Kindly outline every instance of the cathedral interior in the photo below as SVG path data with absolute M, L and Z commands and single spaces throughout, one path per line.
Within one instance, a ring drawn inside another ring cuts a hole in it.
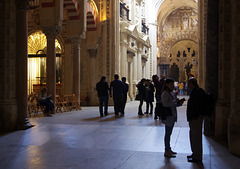
M 213 94 L 217 101 L 213 116 L 204 118 L 204 135 L 220 139 L 227 144 L 229 152 L 240 157 L 240 104 L 240 25 L 240 0 L 106 0 L 0 0 L 0 32 L 1 36 L 0 45 L 0 72 L 1 76 L 0 95 L 0 132 L 5 133 L 32 127 L 31 120 L 28 113 L 29 109 L 28 101 L 30 95 L 39 92 L 45 85 L 53 97 L 53 102 L 57 101 L 55 96 L 63 97 L 74 94 L 78 103 L 87 107 L 99 105 L 96 88 L 96 84 L 104 74 L 109 84 L 113 79 L 114 74 L 119 74 L 120 77 L 126 77 L 129 85 L 128 102 L 133 101 L 137 92 L 136 85 L 142 78 L 151 79 L 152 75 L 165 76 L 179 82 L 186 82 L 191 75 L 198 80 L 200 86 L 208 93 Z

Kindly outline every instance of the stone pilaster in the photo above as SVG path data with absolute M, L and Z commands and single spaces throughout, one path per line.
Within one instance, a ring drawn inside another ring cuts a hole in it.
M 206 82 L 205 80 L 206 92 L 212 93 L 217 99 L 218 95 L 218 43 L 215 42 L 218 42 L 219 30 L 219 1 L 217 0 L 211 0 L 213 1 L 208 1 L 207 14 L 207 35 L 206 54 L 205 58 L 206 68 Z M 207 135 L 214 135 L 215 127 L 215 112 L 212 117 L 204 119 L 204 134 Z
M 143 78 L 142 75 L 142 49 L 139 45 L 138 47 L 137 54 L 137 73 L 138 77 L 137 75 L 137 81 L 139 81 Z
M 16 51 L 17 55 L 16 60 L 16 91 L 18 110 L 17 130 L 18 129 L 26 129 L 33 126 L 29 123 L 27 116 L 28 108 L 27 84 L 27 72 L 28 54 L 27 50 L 28 44 L 27 45 L 28 31 L 28 20 L 27 22 L 28 14 L 27 16 L 28 10 L 28 0 L 19 0 L 17 1 L 16 2 Z
M 75 38 L 71 38 L 72 45 L 73 57 L 73 82 L 72 93 L 75 94 L 79 102 L 80 102 L 80 43 L 81 39 L 77 37 Z
M 61 31 L 61 27 L 55 26 L 49 26 L 47 27 L 42 27 L 42 30 L 45 35 L 46 35 L 47 39 L 47 61 L 46 68 L 47 74 L 46 72 L 47 78 L 46 77 L 47 82 L 48 94 L 52 95 L 52 98 L 55 104 L 56 90 L 56 54 L 55 41 L 57 36 L 60 32 Z
M 89 78 L 90 82 L 89 85 L 90 83 L 90 89 L 89 89 L 91 94 L 90 97 L 90 104 L 92 105 L 96 105 L 97 101 L 96 85 L 97 81 L 96 80 L 96 61 L 97 51 L 99 50 L 95 49 L 89 49 L 88 52 L 89 52 L 90 60 L 91 69 L 90 76 L 92 78 Z
M 15 49 L 16 41 L 16 21 L 15 0 L 6 0 L 4 1 L 0 1 L 0 25 L 5 25 L 0 27 L 0 36 L 1 34 L 0 43 L 0 70 L 1 68 L 0 75 L 1 79 L 0 92 L 0 131 L 4 132 L 13 130 L 16 128 L 17 118 L 17 113 L 16 90 L 16 85 L 21 82 L 16 82 L 16 67 L 15 69 L 16 61 L 16 53 Z
M 123 41 L 121 43 L 121 70 L 120 68 L 121 72 L 121 76 L 124 77 L 122 76 L 126 77 L 127 73 L 127 43 Z
M 133 96 L 135 97 L 137 89 L 136 90 L 136 86 L 138 82 L 138 73 L 137 69 L 138 61 L 137 63 L 138 59 L 137 61 L 138 55 L 138 53 L 136 52 L 134 57 L 133 58 L 133 76 L 132 74 L 133 78 Z
M 231 59 L 233 58 L 228 56 L 232 56 L 231 51 L 231 16 L 231 12 L 230 1 L 219 0 L 220 5 L 219 8 L 219 25 L 220 29 L 219 30 L 219 63 L 218 74 L 219 72 L 218 78 L 219 76 L 218 83 L 218 98 L 216 107 L 215 126 L 215 136 L 226 139 L 227 137 L 227 119 L 230 112 L 231 92 L 232 88 L 228 86 L 231 86 L 231 68 L 230 70 L 231 64 Z
M 232 28 L 231 29 L 232 48 L 231 73 L 231 86 L 230 88 L 232 89 L 231 94 L 231 110 L 228 122 L 228 143 L 230 151 L 234 154 L 240 156 L 240 123 L 239 124 L 240 118 L 240 88 L 240 68 L 239 70 L 240 64 L 240 34 L 239 28 L 240 22 L 240 13 L 239 9 L 240 3 L 238 0 L 232 0 L 231 3 L 231 24 Z

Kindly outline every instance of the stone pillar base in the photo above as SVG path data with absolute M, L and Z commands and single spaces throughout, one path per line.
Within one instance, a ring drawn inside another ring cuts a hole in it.
M 228 119 L 228 143 L 229 149 L 231 153 L 237 156 L 240 156 L 240 129 L 239 131 L 240 126 L 239 122 L 234 122 L 234 120 L 230 119 Z
M 0 131 L 3 132 L 12 131 L 16 129 L 17 117 L 18 117 L 17 114 L 17 105 L 15 104 L 1 104 L 0 107 Z

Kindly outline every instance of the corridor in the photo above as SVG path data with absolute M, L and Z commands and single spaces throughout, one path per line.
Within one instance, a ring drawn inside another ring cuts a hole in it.
M 199 169 L 230 169 L 237 168 L 236 166 L 240 164 L 240 158 L 231 155 L 226 147 L 219 141 L 203 136 L 203 164 L 192 163 L 188 163 L 186 156 L 190 154 L 190 147 L 188 134 L 189 130 L 185 115 L 186 113 L 186 103 L 181 107 L 178 108 L 178 121 L 175 126 L 173 131 L 171 143 L 172 149 L 178 153 L 176 158 L 167 159 L 163 157 L 164 149 L 164 145 L 163 141 L 164 133 L 164 125 L 158 120 L 154 120 L 152 116 L 137 117 L 137 107 L 139 102 L 133 101 L 126 104 L 126 113 L 125 117 L 115 118 L 112 105 L 109 108 L 109 116 L 100 118 L 98 111 L 98 107 L 85 107 L 80 111 L 76 111 L 54 114 L 53 117 L 34 117 L 29 119 L 31 123 L 36 126 L 27 130 L 16 131 L 12 133 L 5 134 L 0 136 L 0 169 Z M 145 104 L 143 109 L 145 111 Z

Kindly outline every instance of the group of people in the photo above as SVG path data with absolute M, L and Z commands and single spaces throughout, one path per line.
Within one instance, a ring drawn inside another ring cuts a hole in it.
M 165 125 L 165 134 L 164 138 L 165 150 L 164 157 L 176 157 L 176 152 L 172 151 L 170 144 L 171 135 L 175 122 L 177 122 L 177 106 L 182 106 L 185 100 L 186 99 L 179 99 L 174 91 L 174 80 L 170 79 L 164 80 L 163 76 L 159 82 L 157 75 L 154 75 L 153 78 L 154 86 L 156 90 L 156 103 L 155 116 L 162 119 L 162 121 Z M 197 80 L 194 78 L 190 78 L 187 83 L 190 91 L 190 95 L 187 104 L 187 121 L 189 122 L 190 134 L 189 132 L 190 138 L 190 142 L 192 153 L 191 155 L 187 156 L 188 162 L 202 162 L 202 129 L 203 119 L 204 103 L 204 99 L 206 94 L 204 90 L 198 86 Z M 160 92 L 159 89 L 163 89 Z
M 127 100 L 127 94 L 129 89 L 129 85 L 126 82 L 126 77 L 122 77 L 121 81 L 120 79 L 119 81 L 119 75 L 117 74 L 114 75 L 114 80 L 110 83 L 110 87 L 109 87 L 105 76 L 102 76 L 100 81 L 96 84 L 96 89 L 98 93 L 99 101 L 99 108 L 100 116 L 103 117 L 103 103 L 104 105 L 104 115 L 107 116 L 108 114 L 108 102 L 109 96 L 112 97 L 113 97 L 114 104 L 114 108 L 115 116 L 119 116 L 119 115 L 123 117 L 125 113 L 125 107 Z

